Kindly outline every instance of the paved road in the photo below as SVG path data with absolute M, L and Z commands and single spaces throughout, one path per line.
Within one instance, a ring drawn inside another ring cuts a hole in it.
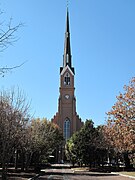
M 82 175 L 49 175 L 47 176 L 48 175 L 37 178 L 40 180 L 45 180 L 49 179 L 54 180 L 131 180 L 130 178 L 119 176 L 99 176 L 101 175 L 97 176 L 85 175 L 80 176 Z
M 94 176 L 96 177 L 88 176 L 81 176 L 77 175 L 79 176 L 47 176 L 49 177 L 45 176 L 38 178 L 41 180 L 45 180 L 49 179 L 54 180 L 132 180 L 130 178 L 124 177 L 118 176 L 120 177 L 116 176 L 118 177 L 112 177 L 108 176 L 104 177 L 100 176 L 102 177 L 98 177 Z
M 59 168 L 53 167 L 55 168 L 43 170 L 43 176 L 42 174 L 39 178 L 38 176 L 38 180 L 45 180 L 49 179 L 54 180 L 132 180 L 131 178 L 120 176 L 116 174 L 106 173 L 89 172 L 75 172 L 69 168 L 66 168 L 62 167 L 58 169 Z

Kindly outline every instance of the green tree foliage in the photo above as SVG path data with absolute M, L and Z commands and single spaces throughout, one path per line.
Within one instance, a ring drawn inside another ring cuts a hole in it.
M 26 169 L 28 168 L 31 162 L 33 162 L 35 165 L 36 168 L 43 160 L 47 160 L 49 156 L 50 155 L 51 155 L 58 145 L 61 145 L 63 141 L 63 136 L 58 126 L 52 123 L 46 119 L 44 117 L 43 119 L 37 118 L 38 119 L 33 119 L 26 129 L 27 135 L 27 139 L 25 139 L 24 145 L 22 149 L 26 159 L 23 161 L 26 161 Z
M 79 133 L 77 132 L 75 133 L 74 133 L 72 137 L 67 141 L 66 146 L 66 156 L 69 161 L 70 159 L 70 161 L 73 165 L 73 167 L 76 162 L 80 162 L 81 159 L 80 156 L 77 156 L 81 154 L 80 153 L 77 145 L 80 145 L 78 143 L 79 137 Z
M 95 163 L 99 163 L 96 161 L 100 159 L 99 154 L 101 151 L 103 156 L 104 155 L 103 152 L 105 152 L 105 148 L 102 143 L 103 141 L 102 135 L 101 137 L 98 129 L 94 127 L 94 124 L 92 120 L 86 120 L 85 124 L 80 131 L 74 134 L 68 141 L 66 145 L 66 153 L 67 157 L 73 164 L 76 162 L 80 164 L 80 165 L 83 164 L 91 166 Z

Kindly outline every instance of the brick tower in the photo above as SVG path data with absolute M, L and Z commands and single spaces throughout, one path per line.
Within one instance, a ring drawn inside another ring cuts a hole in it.
M 63 65 L 64 66 L 60 67 L 60 86 L 59 90 L 60 94 L 58 102 L 58 111 L 54 117 L 53 116 L 52 122 L 55 123 L 62 129 L 65 140 L 69 139 L 73 134 L 75 132 L 79 130 L 83 125 L 83 123 L 79 117 L 79 116 L 76 111 L 76 103 L 75 92 L 74 81 L 75 71 L 73 66 L 72 65 L 72 59 L 70 41 L 70 37 L 69 18 L 69 13 L 67 8 L 66 24 L 65 39 L 64 46 Z

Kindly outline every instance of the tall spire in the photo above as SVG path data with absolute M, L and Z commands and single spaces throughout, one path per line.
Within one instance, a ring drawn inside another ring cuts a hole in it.
M 63 67 L 66 67 L 68 65 L 71 69 L 72 67 L 71 58 L 71 54 L 70 39 L 70 35 L 69 20 L 69 15 L 68 8 L 67 6 L 67 11 L 66 24 L 65 39 L 64 46 L 64 50 L 63 63 Z

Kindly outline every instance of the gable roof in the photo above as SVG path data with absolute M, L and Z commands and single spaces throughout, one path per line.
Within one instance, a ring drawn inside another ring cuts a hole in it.
M 67 66 L 63 68 L 60 74 L 62 75 L 68 70 L 74 77 L 74 74 L 70 67 L 67 65 Z

